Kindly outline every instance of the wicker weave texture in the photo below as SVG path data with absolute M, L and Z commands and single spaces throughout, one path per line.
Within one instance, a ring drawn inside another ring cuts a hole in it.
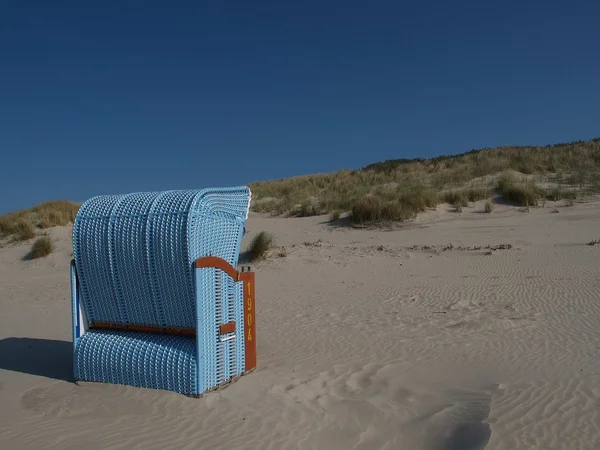
M 197 313 L 192 262 L 201 256 L 217 256 L 236 266 L 251 194 L 247 187 L 233 188 L 154 192 L 94 197 L 83 204 L 78 213 L 73 228 L 73 240 L 74 256 L 81 285 L 83 306 L 90 321 L 184 327 L 196 327 Z
M 190 395 L 198 394 L 196 370 L 197 370 L 196 343 L 193 337 L 158 335 L 142 333 L 105 330 L 91 330 L 83 335 L 75 344 L 75 378 L 81 380 L 111 383 L 147 388 L 168 390 Z
M 230 285 L 230 292 L 234 292 L 234 299 L 233 314 L 237 329 L 237 337 L 234 343 L 233 351 L 232 366 L 234 372 L 233 377 L 242 374 L 245 370 L 245 353 L 244 340 L 245 332 L 244 309 L 243 287 L 243 283 L 236 283 L 230 279 L 228 281 Z
M 74 356 L 75 376 L 79 379 L 169 390 L 189 394 L 202 393 L 243 373 L 244 348 L 243 339 L 243 293 L 241 283 L 236 283 L 218 268 L 193 269 L 193 261 L 204 256 L 217 256 L 236 266 L 251 195 L 248 187 L 235 188 L 156 192 L 96 197 L 84 202 L 77 215 L 73 229 L 74 269 L 71 274 L 71 287 L 80 286 L 82 310 L 89 322 L 108 322 L 196 328 L 198 338 L 105 330 L 90 330 L 77 339 L 77 290 L 72 291 L 75 352 Z M 218 326 L 234 319 L 240 328 L 233 339 L 221 341 Z

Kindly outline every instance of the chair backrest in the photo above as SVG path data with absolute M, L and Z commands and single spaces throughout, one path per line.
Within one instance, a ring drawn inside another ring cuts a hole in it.
M 73 224 L 73 249 L 76 268 L 80 282 L 83 308 L 88 321 L 93 322 L 191 328 L 196 325 L 196 303 L 193 270 L 193 263 L 198 257 L 217 256 L 236 266 L 251 198 L 250 189 L 244 186 L 231 188 L 155 192 L 100 196 L 89 199 L 80 208 Z

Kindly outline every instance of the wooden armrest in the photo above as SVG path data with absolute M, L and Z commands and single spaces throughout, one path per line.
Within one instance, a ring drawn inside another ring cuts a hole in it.
M 195 269 L 210 268 L 217 268 L 227 273 L 236 282 L 240 281 L 243 282 L 244 314 L 244 331 L 245 353 L 245 371 L 248 372 L 256 367 L 256 336 L 255 313 L 255 273 L 250 271 L 244 272 L 239 272 L 230 264 L 222 258 L 211 256 L 198 258 L 194 264 Z M 231 327 L 236 325 L 224 324 L 225 326 L 219 330 L 222 335 L 232 331 Z
M 246 272 L 241 272 L 237 271 L 234 267 L 225 260 L 221 258 L 212 256 L 203 257 L 196 260 L 194 265 L 196 269 L 205 268 L 217 268 L 222 270 L 228 274 L 234 281 L 241 281 L 243 277 L 242 274 Z

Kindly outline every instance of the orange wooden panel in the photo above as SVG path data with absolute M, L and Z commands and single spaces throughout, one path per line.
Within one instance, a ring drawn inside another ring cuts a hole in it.
M 236 322 L 232 321 L 225 324 L 220 325 L 220 333 L 221 335 L 235 332 L 236 328 Z
M 255 368 L 257 363 L 256 328 L 255 305 L 255 276 L 254 272 L 244 272 L 240 274 L 240 279 L 243 283 L 244 301 L 244 331 L 245 353 L 245 373 Z
M 257 359 L 255 307 L 255 276 L 254 272 L 239 272 L 231 265 L 226 261 L 220 258 L 210 256 L 197 259 L 195 262 L 195 268 L 217 268 L 224 271 L 235 281 L 243 281 L 244 303 L 244 331 L 245 353 L 245 372 L 251 371 L 256 367 Z
M 216 268 L 220 269 L 224 271 L 235 281 L 239 281 L 240 277 L 240 274 L 233 266 L 223 259 L 218 257 L 209 256 L 200 258 L 195 261 L 195 268 Z

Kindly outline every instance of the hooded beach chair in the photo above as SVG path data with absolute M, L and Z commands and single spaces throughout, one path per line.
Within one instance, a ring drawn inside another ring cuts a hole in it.
M 74 354 L 74 378 L 78 380 L 110 383 L 165 390 L 196 396 L 221 386 L 254 369 L 256 364 L 254 272 L 236 269 L 251 197 L 249 187 L 172 191 L 100 196 L 89 199 L 80 207 L 73 225 L 73 259 L 71 263 L 71 290 Z

